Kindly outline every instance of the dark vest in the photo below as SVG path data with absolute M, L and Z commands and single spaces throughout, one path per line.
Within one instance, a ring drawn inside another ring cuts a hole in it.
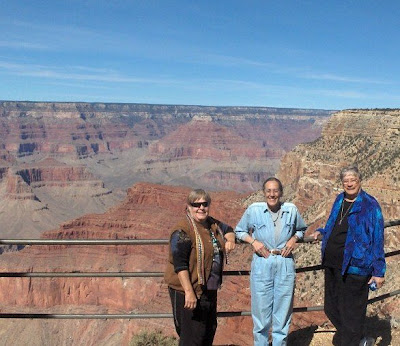
M 189 277 L 193 287 L 198 297 L 202 294 L 203 289 L 199 282 L 198 271 L 197 267 L 198 263 L 198 252 L 196 248 L 196 238 L 195 233 L 187 219 L 182 219 L 173 229 L 172 233 L 176 230 L 182 230 L 188 235 L 192 243 L 191 253 L 189 259 Z M 197 229 L 203 244 L 203 255 L 200 260 L 204 262 L 203 263 L 204 272 L 200 274 L 204 276 L 204 285 L 205 285 L 210 274 L 213 260 L 213 251 L 214 251 L 209 231 L 201 224 L 196 222 Z M 177 274 L 174 269 L 171 247 L 169 247 L 169 255 L 165 272 L 164 279 L 168 286 L 179 291 L 184 291 L 181 285 Z M 218 228 L 217 220 L 210 218 L 208 219 L 212 221 L 210 228 L 220 243 L 225 257 L 225 240 L 217 230 Z

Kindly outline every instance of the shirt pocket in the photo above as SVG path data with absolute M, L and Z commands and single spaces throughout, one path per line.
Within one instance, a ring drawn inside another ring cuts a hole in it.
M 282 233 L 285 234 L 290 238 L 295 232 L 295 223 L 293 221 L 289 221 L 284 224 L 283 225 L 282 229 Z
M 265 239 L 267 232 L 267 226 L 263 223 L 259 223 L 261 224 L 253 224 L 253 233 L 254 231 L 253 237 L 258 240 L 260 240 Z

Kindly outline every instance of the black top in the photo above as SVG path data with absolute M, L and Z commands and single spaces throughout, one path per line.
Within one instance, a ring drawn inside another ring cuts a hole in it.
M 171 248 L 173 256 L 173 262 L 176 273 L 180 271 L 189 269 L 189 259 L 192 246 L 192 243 L 189 236 L 185 232 L 181 230 L 177 230 L 172 233 L 170 242 L 171 244 Z
M 327 244 L 322 264 L 326 267 L 335 268 L 341 269 L 343 261 L 344 253 L 344 248 L 347 235 L 348 227 L 348 216 L 353 203 L 343 200 L 342 205 L 341 212 L 338 216 L 336 220 L 335 225 L 329 238 Z

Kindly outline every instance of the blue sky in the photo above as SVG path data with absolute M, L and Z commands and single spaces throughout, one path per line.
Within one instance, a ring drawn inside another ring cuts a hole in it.
M 344 0 L 287 1 L 283 0 L 216 0 L 210 1 L 136 0 L 51 0 L 0 0 L 0 100 L 109 102 L 238 106 L 257 106 L 334 109 L 359 108 L 400 108 L 400 1 Z

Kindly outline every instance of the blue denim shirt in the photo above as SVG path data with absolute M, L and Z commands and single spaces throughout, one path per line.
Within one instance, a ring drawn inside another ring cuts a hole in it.
M 304 233 L 307 227 L 300 214 L 297 208 L 294 204 L 285 202 L 281 206 L 281 221 L 282 229 L 278 241 L 275 240 L 273 222 L 270 214 L 267 210 L 267 202 L 257 202 L 248 207 L 237 225 L 235 229 L 236 237 L 241 240 L 249 233 L 252 228 L 253 232 L 252 237 L 264 243 L 264 246 L 268 249 L 282 249 L 290 238 L 295 235 L 300 239 L 304 238 Z
M 344 257 L 342 267 L 342 276 L 346 273 L 367 276 L 383 277 L 386 269 L 384 249 L 384 222 L 381 209 L 376 199 L 361 189 L 353 205 L 348 216 L 348 230 L 344 250 Z M 317 229 L 323 236 L 322 245 L 321 249 L 323 258 L 328 240 L 331 234 L 340 211 L 344 197 L 344 193 L 340 193 L 337 197 L 332 207 L 330 215 L 324 228 Z

